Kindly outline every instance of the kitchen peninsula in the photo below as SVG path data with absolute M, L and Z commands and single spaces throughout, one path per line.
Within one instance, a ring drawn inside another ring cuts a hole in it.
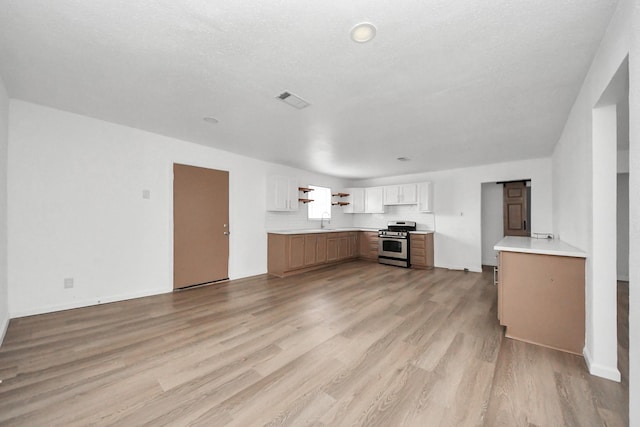
M 506 326 L 505 336 L 512 338 L 576 354 L 582 355 L 585 337 L 585 261 L 586 255 L 583 251 L 557 239 L 539 239 L 524 237 L 507 236 L 494 246 L 494 250 L 499 251 L 498 270 L 498 316 L 501 325 Z

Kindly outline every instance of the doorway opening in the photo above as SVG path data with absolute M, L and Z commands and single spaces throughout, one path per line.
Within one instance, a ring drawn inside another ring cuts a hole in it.
M 618 282 L 626 270 L 628 276 L 629 260 L 628 237 L 629 233 L 628 212 L 629 188 L 628 184 L 629 110 L 628 96 L 629 92 L 628 56 L 621 64 L 592 111 L 592 226 L 591 259 L 587 259 L 588 271 L 586 293 L 587 313 L 585 357 L 591 373 L 612 380 L 621 381 L 621 374 L 627 375 L 628 363 L 622 363 L 624 351 L 619 345 L 628 341 L 628 331 L 618 331 L 618 290 L 620 286 L 629 286 L 627 282 Z
M 481 184 L 481 223 L 482 265 L 497 267 L 497 252 L 492 248 L 507 235 L 531 236 L 531 182 L 528 178 L 516 181 L 500 182 L 489 182 Z M 520 193 L 509 202 L 506 196 L 507 188 L 515 185 Z M 507 233 L 507 224 L 512 221 L 511 227 L 521 233 Z M 510 211 L 514 214 L 511 218 Z
M 492 247 L 503 238 L 503 190 L 502 185 L 494 182 L 481 183 L 481 229 L 482 251 L 482 265 L 495 267 L 498 265 L 497 260 L 497 254 Z

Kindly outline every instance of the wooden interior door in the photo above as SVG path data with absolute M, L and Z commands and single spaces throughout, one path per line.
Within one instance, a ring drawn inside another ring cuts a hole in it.
M 178 164 L 174 164 L 174 289 L 176 289 L 228 279 L 229 237 L 229 172 Z
M 503 194 L 503 218 L 504 236 L 530 236 L 530 224 L 527 224 L 528 213 L 527 198 L 527 190 L 526 181 L 520 181 L 518 182 L 512 182 L 504 183 Z

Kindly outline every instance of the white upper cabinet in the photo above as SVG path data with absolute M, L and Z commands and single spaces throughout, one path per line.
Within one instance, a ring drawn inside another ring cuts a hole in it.
M 399 186 L 385 186 L 384 189 L 384 204 L 387 205 L 393 205 L 398 204 L 398 203 L 400 196 L 400 190 Z
M 346 206 L 344 212 L 347 213 L 384 213 L 383 195 L 383 187 L 372 187 L 368 188 L 348 188 L 346 190 L 350 195 L 348 200 L 350 204 Z
M 356 188 L 349 188 L 344 190 L 350 194 L 347 200 L 350 204 L 345 207 L 344 213 L 384 213 L 385 205 L 418 205 L 418 212 L 433 212 L 433 186 L 431 182 L 424 182 L 426 183 L 412 184 L 394 185 L 382 187 Z
M 417 184 L 404 184 L 402 185 L 393 185 L 384 187 L 384 205 L 394 205 L 417 204 L 418 200 L 417 193 Z
M 423 212 L 433 212 L 433 183 L 429 182 L 417 184 L 418 200 L 418 211 Z
M 401 190 L 401 203 L 406 204 L 417 204 L 417 184 L 408 184 L 400 186 Z
M 298 184 L 297 179 L 284 176 L 269 176 L 267 180 L 267 189 L 266 193 L 267 197 L 266 203 L 267 211 L 297 211 L 299 206 L 298 201 Z
M 365 213 L 384 213 L 383 192 L 383 187 L 371 187 L 365 189 Z
M 345 208 L 344 213 L 365 213 L 365 188 L 349 188 L 345 191 L 350 194 L 346 200 L 350 203 Z

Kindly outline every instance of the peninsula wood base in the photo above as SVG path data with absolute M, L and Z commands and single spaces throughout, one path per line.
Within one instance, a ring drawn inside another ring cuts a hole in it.
M 585 258 L 501 251 L 499 262 L 499 322 L 506 327 L 506 336 L 512 338 L 579 355 L 583 353 L 585 334 Z

